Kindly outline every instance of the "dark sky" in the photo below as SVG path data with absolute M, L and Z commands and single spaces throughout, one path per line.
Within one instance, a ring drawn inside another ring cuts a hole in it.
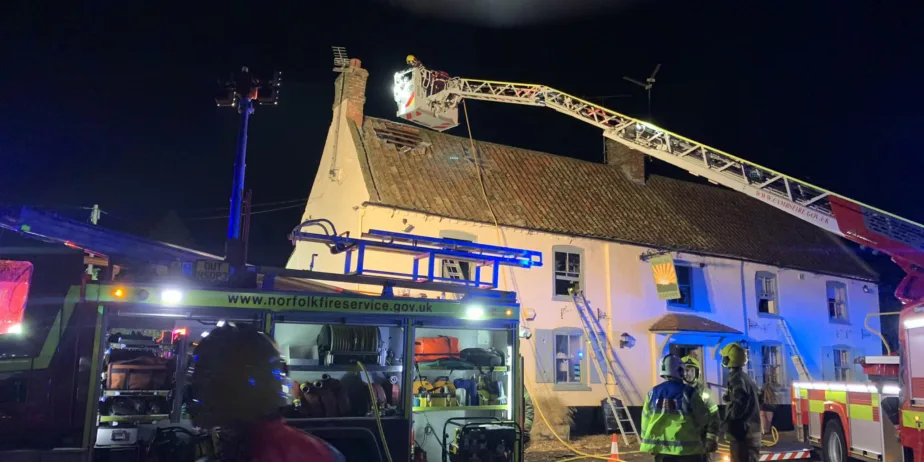
M 0 204 L 41 205 L 81 219 L 87 213 L 78 207 L 99 203 L 107 213 L 100 224 L 144 234 L 170 209 L 176 210 L 191 230 L 198 248 L 221 254 L 226 223 L 227 210 L 237 129 L 236 113 L 213 105 L 217 79 L 246 64 L 260 73 L 283 69 L 285 84 L 279 108 L 259 108 L 252 122 L 247 179 L 257 205 L 307 198 L 330 121 L 333 86 L 331 44 L 344 46 L 370 70 L 366 114 L 393 119 L 391 80 L 409 52 L 452 75 L 546 84 L 580 96 L 634 95 L 607 101 L 607 106 L 643 118 L 647 112 L 643 92 L 620 78 L 626 74 L 642 80 L 658 62 L 663 64 L 654 92 L 654 122 L 673 131 L 909 218 L 924 222 L 918 178 L 924 164 L 916 137 L 924 123 L 922 79 L 924 40 L 924 6 L 919 2 L 802 1 L 746 2 L 633 1 L 577 19 L 515 27 L 482 27 L 419 16 L 378 1 L 295 2 L 270 10 L 255 2 L 188 2 L 171 8 L 164 2 L 79 1 L 50 3 L 6 1 L 0 14 L 0 89 Z M 549 110 L 475 102 L 469 106 L 474 137 L 591 160 L 601 160 L 600 131 Z M 254 216 L 252 262 L 283 265 L 290 249 L 286 236 L 303 213 L 298 207 Z M 266 204 L 255 212 L 280 207 Z

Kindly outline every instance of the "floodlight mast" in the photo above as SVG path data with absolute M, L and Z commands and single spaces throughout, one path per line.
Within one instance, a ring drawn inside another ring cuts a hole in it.
M 244 66 L 239 73 L 235 75 L 228 81 L 222 84 L 222 94 L 216 98 L 217 107 L 232 107 L 237 109 L 240 115 L 238 139 L 234 168 L 234 172 L 226 247 L 226 260 L 234 266 L 243 266 L 245 262 L 245 247 L 242 237 L 242 215 L 246 160 L 246 154 L 249 120 L 254 111 L 254 105 L 278 105 L 279 91 L 282 82 L 280 71 L 275 72 L 273 80 L 263 81 L 253 76 L 248 67 Z

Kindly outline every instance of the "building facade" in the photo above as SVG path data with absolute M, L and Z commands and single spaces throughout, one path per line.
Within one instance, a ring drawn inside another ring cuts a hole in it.
M 626 376 L 620 381 L 629 405 L 638 406 L 648 389 L 656 383 L 659 358 L 666 353 L 694 354 L 703 359 L 706 381 L 719 386 L 723 381 L 718 350 L 729 341 L 746 340 L 751 354 L 751 371 L 759 383 L 772 379 L 782 385 L 781 396 L 787 396 L 786 384 L 798 379 L 783 332 L 785 321 L 814 379 L 863 380 L 855 357 L 881 353 L 880 340 L 863 329 L 867 316 L 879 312 L 876 275 L 836 237 L 740 193 L 714 186 L 646 175 L 641 154 L 617 145 L 608 145 L 608 163 L 599 164 L 458 137 L 364 116 L 366 71 L 355 61 L 336 81 L 332 123 L 303 218 L 326 218 L 354 237 L 371 228 L 542 251 L 544 267 L 505 272 L 500 288 L 517 292 L 533 337 L 521 342 L 527 383 L 550 390 L 569 406 L 597 406 L 606 395 L 582 331 L 580 317 L 566 289 L 576 281 L 609 330 L 610 339 Z M 669 252 L 674 259 L 682 295 L 679 300 L 659 300 L 650 265 L 643 258 L 652 252 Z M 324 245 L 298 242 L 287 267 L 337 272 L 343 270 L 344 256 L 331 254 Z M 410 259 L 369 254 L 364 266 L 389 271 L 408 271 Z M 878 318 L 871 318 L 869 325 L 878 330 Z M 422 296 L 405 290 L 401 296 Z

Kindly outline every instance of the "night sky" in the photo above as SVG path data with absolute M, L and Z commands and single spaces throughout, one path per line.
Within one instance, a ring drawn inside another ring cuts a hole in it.
M 184 7 L 165 7 L 162 2 L 121 2 L 97 0 L 50 6 L 34 1 L 5 2 L 0 27 L 2 70 L 0 74 L 0 205 L 37 205 L 83 220 L 89 213 L 82 208 L 98 202 L 106 213 L 99 224 L 144 235 L 171 209 L 184 219 L 197 248 L 222 255 L 237 129 L 237 114 L 213 105 L 217 81 L 244 65 L 268 76 L 275 68 L 285 72 L 280 107 L 257 109 L 250 134 L 247 185 L 254 193 L 255 214 L 250 257 L 253 263 L 283 265 L 291 248 L 285 237 L 303 213 L 297 200 L 308 196 L 330 120 L 334 77 L 330 45 L 344 46 L 370 70 L 366 115 L 394 119 L 391 78 L 411 52 L 428 66 L 462 76 L 545 84 L 581 96 L 632 95 L 607 100 L 605 105 L 630 115 L 646 117 L 644 92 L 621 78 L 626 74 L 642 81 L 658 62 L 663 65 L 653 92 L 653 120 L 659 126 L 914 220 L 924 221 L 918 178 L 924 164 L 915 136 L 924 124 L 921 51 L 924 47 L 924 5 L 920 2 L 799 1 L 769 2 L 611 1 L 620 5 L 557 22 L 477 26 L 469 16 L 450 10 L 439 17 L 457 17 L 455 22 L 415 14 L 379 1 L 296 2 L 270 10 L 255 2 L 184 2 Z M 479 102 L 468 105 L 475 138 L 600 162 L 601 132 L 553 111 Z M 657 173 L 679 175 L 666 167 L 655 165 Z M 464 126 L 452 131 L 464 136 Z

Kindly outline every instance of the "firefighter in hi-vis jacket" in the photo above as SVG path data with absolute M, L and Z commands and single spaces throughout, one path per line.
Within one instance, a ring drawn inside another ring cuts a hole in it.
M 655 455 L 655 462 L 702 462 L 707 450 L 703 436 L 709 417 L 709 412 L 700 394 L 692 387 L 684 383 L 684 365 L 677 355 L 667 355 L 661 360 L 660 376 L 666 380 L 655 387 L 649 392 L 643 408 L 640 450 Z M 715 450 L 715 441 L 711 439 L 708 445 L 710 450 Z
M 681 359 L 684 365 L 684 382 L 693 387 L 703 400 L 707 408 L 709 415 L 705 429 L 704 436 L 704 444 L 708 453 L 717 449 L 711 445 L 716 444 L 720 422 L 719 409 L 706 388 L 701 366 L 700 362 L 696 357 L 690 356 L 686 356 Z

